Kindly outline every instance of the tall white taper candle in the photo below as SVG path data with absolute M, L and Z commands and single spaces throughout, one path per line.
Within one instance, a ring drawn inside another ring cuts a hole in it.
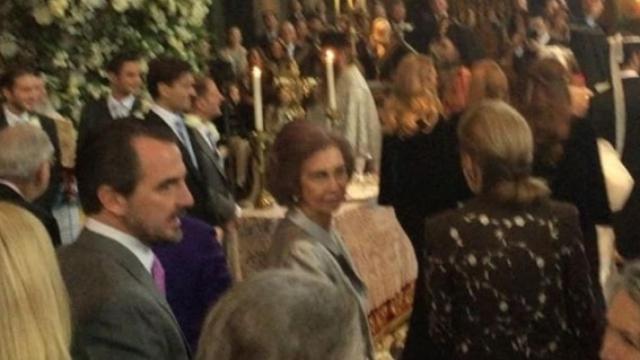
M 261 82 L 261 70 L 257 66 L 252 69 L 253 98 L 254 104 L 254 113 L 255 129 L 260 132 L 264 130 L 263 111 L 262 95 Z
M 328 101 L 329 109 L 334 110 L 337 108 L 336 103 L 336 99 L 335 78 L 334 69 L 335 55 L 332 50 L 327 50 L 326 55 L 326 71 L 327 81 L 328 97 Z

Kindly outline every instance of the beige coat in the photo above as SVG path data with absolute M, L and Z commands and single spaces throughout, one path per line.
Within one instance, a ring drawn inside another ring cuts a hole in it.
M 367 291 L 366 286 L 362 281 L 356 271 L 351 258 L 341 238 L 335 230 L 327 231 L 312 221 L 297 209 L 292 209 L 287 214 L 286 218 L 281 221 L 272 236 L 273 240 L 268 256 L 268 263 L 270 268 L 286 268 L 306 273 L 314 274 L 327 279 L 337 286 L 343 288 L 357 298 L 360 312 L 361 336 L 354 336 L 353 341 L 360 341 L 364 359 L 374 359 L 374 349 L 367 318 Z

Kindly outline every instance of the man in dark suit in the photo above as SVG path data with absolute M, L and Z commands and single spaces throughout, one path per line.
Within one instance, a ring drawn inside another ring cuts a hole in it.
M 111 90 L 109 95 L 95 100 L 90 101 L 83 107 L 80 119 L 78 133 L 78 149 L 80 149 L 89 132 L 93 131 L 97 131 L 106 125 L 112 123 L 114 119 L 128 118 L 130 115 L 143 117 L 140 98 L 137 95 L 142 85 L 140 58 L 136 53 L 118 53 L 107 64 L 106 69 L 108 76 Z
M 26 209 L 34 215 L 42 222 L 50 236 L 54 246 L 59 246 L 61 242 L 58 224 L 50 212 L 32 202 L 48 188 L 50 173 L 50 164 L 54 154 L 54 149 L 46 133 L 38 127 L 26 124 L 20 124 L 0 130 L 0 144 L 2 144 L 2 151 L 0 151 L 0 200 L 8 201 Z
M 60 163 L 60 144 L 57 129 L 53 119 L 37 114 L 33 112 L 40 98 L 40 80 L 36 71 L 27 67 L 17 66 L 7 69 L 0 80 L 0 85 L 5 101 L 0 116 L 0 129 L 20 124 L 28 124 L 39 127 L 46 133 L 54 149 L 55 160 L 52 164 L 49 185 L 45 192 L 36 199 L 35 203 L 50 212 L 61 196 L 62 178 L 62 167 Z
M 608 46 L 605 32 L 597 22 L 604 9 L 603 0 L 581 0 L 583 12 L 583 16 L 576 19 L 570 26 L 570 47 L 574 54 L 589 87 L 599 92 L 606 88 L 606 83 L 610 80 L 609 67 Z
M 183 160 L 187 170 L 186 183 L 195 200 L 194 206 L 189 210 L 189 214 L 212 225 L 216 225 L 215 216 L 208 204 L 207 187 L 197 160 L 197 153 L 199 149 L 195 143 L 195 130 L 187 127 L 183 115 L 191 109 L 191 97 L 195 96 L 194 81 L 190 65 L 184 61 L 173 58 L 156 58 L 149 63 L 149 71 L 147 77 L 147 87 L 154 101 L 152 108 L 145 117 L 145 122 L 148 126 L 159 127 L 169 130 L 173 133 L 181 151 Z
M 623 257 L 629 259 L 640 258 L 640 223 L 637 218 L 640 213 L 640 187 L 638 183 L 640 179 L 640 104 L 638 100 L 640 96 L 640 38 L 634 37 L 635 42 L 624 44 L 624 58 L 620 70 L 624 100 L 624 108 L 618 111 L 625 111 L 624 135 L 621 160 L 636 182 L 627 203 L 621 211 L 613 214 L 613 225 L 616 236 L 616 243 L 618 250 Z M 592 100 L 588 119 L 591 121 L 598 137 L 602 137 L 617 148 L 616 129 L 616 113 L 613 90 L 610 89 L 602 93 L 596 95 Z
M 218 132 L 213 123 L 213 119 L 221 115 L 220 105 L 224 98 L 211 78 L 203 77 L 196 79 L 195 86 L 196 95 L 193 99 L 190 117 L 194 124 L 193 138 L 200 170 L 207 186 L 207 191 L 209 212 L 215 215 L 215 225 L 224 227 L 240 215 L 240 209 L 233 197 L 230 184 L 227 178 L 224 167 L 224 161 L 217 147 L 217 142 L 219 137 Z
M 425 54 L 429 53 L 429 46 L 431 42 L 443 34 L 450 39 L 455 46 L 459 53 L 462 61 L 465 65 L 469 66 L 475 61 L 484 58 L 485 54 L 484 50 L 481 46 L 480 40 L 472 29 L 450 17 L 448 13 L 448 0 L 427 0 L 419 3 L 416 7 L 412 21 L 415 26 L 415 30 L 405 36 L 408 43 L 417 51 Z
M 266 52 L 272 42 L 278 40 L 279 36 L 279 21 L 277 16 L 275 12 L 270 10 L 265 10 L 262 14 L 263 25 L 264 29 L 262 34 L 257 37 L 257 45 L 259 46 Z
M 186 208 L 192 205 L 193 199 L 185 183 L 186 169 L 173 134 L 162 128 L 148 127 L 138 121 L 121 121 L 89 136 L 86 151 L 80 153 L 76 164 L 80 201 L 88 219 L 77 241 L 59 251 L 61 271 L 69 292 L 74 326 L 73 342 L 71 351 L 74 359 L 125 359 L 184 360 L 190 358 L 188 347 L 164 295 L 164 268 L 151 249 L 152 245 L 178 242 L 182 238 L 180 217 Z

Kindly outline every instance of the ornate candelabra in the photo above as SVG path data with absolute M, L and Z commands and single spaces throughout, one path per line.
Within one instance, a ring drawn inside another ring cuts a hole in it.
M 331 130 L 335 131 L 339 131 L 339 125 L 341 120 L 337 110 L 330 107 L 327 107 L 325 113 L 329 123 L 328 125 L 330 126 Z
M 261 209 L 270 207 L 274 204 L 274 200 L 270 193 L 266 190 L 266 161 L 267 153 L 273 140 L 273 136 L 269 133 L 265 131 L 254 131 L 251 135 L 251 141 L 253 152 L 257 160 L 259 183 L 259 189 L 254 204 L 255 207 Z

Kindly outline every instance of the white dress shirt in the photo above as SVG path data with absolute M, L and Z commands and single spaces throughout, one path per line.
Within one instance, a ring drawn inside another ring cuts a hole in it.
M 4 185 L 8 187 L 12 190 L 18 194 L 24 199 L 26 200 L 26 199 L 23 194 L 17 186 L 13 183 L 3 179 L 0 179 L 0 184 Z
M 185 121 L 181 115 L 170 111 L 162 107 L 155 103 L 150 110 L 157 114 L 171 129 L 178 138 L 182 144 L 186 147 L 192 162 L 195 167 L 198 168 L 198 165 L 193 146 L 191 140 L 187 131 Z
M 86 220 L 85 228 L 110 239 L 122 245 L 135 255 L 147 271 L 151 272 L 152 263 L 155 256 L 149 247 L 136 238 L 100 221 L 90 217 Z
M 29 123 L 30 121 L 28 113 L 26 111 L 21 114 L 16 114 L 9 110 L 7 106 L 5 106 L 7 105 L 3 106 L 4 114 L 8 124 L 9 127 L 14 126 L 18 124 Z
M 108 98 L 107 101 L 108 108 L 111 115 L 114 119 L 124 118 L 130 115 L 133 105 L 135 101 L 135 97 L 132 93 L 130 95 L 120 100 L 115 99 L 111 94 Z

